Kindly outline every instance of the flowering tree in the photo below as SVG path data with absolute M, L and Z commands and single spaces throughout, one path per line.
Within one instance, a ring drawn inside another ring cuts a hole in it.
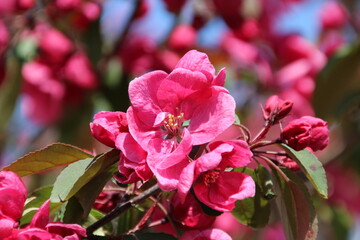
M 89 239 L 222 239 L 316 239 L 318 235 L 344 237 L 350 226 L 339 221 L 359 209 L 352 196 L 359 194 L 355 179 L 357 175 L 339 163 L 358 155 L 358 107 L 358 47 L 351 47 L 345 38 L 346 26 L 356 33 L 360 26 L 355 17 L 356 9 L 350 11 L 339 2 L 330 2 L 322 6 L 319 16 L 321 27 L 317 46 L 297 34 L 281 33 L 276 27 L 279 17 L 298 1 L 199 1 L 132 1 L 127 20 L 123 20 L 121 34 L 113 37 L 105 30 L 111 25 L 106 18 L 115 3 L 97 0 L 55 1 L 7 0 L 0 2 L 0 105 L 3 110 L 0 126 L 2 165 L 0 176 L 0 237 L 5 240 L 62 239 L 72 240 Z M 153 11 L 159 7 L 176 20 L 170 31 L 159 41 L 146 28 Z M 220 21 L 223 25 L 221 37 L 212 49 L 201 42 L 200 35 L 213 21 Z M 347 140 L 338 144 L 340 133 Z M 348 83 L 339 83 L 338 76 Z M 17 118 L 23 119 L 21 123 L 15 123 Z M 183 18 L 191 19 L 185 25 Z

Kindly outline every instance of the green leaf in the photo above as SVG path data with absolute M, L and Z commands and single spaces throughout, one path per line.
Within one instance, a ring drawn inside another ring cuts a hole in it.
M 124 236 L 124 240 L 160 240 L 158 239 L 165 240 L 175 240 L 177 239 L 173 236 L 168 234 L 162 233 L 141 233 L 137 234 L 133 234 Z
M 256 170 L 246 169 L 245 171 L 239 170 L 242 172 L 250 175 L 254 180 L 256 184 L 256 194 L 254 197 L 243 199 L 245 200 L 236 201 L 236 207 L 231 211 L 232 215 L 236 217 L 240 222 L 250 227 L 255 228 L 261 228 L 267 225 L 269 220 L 270 212 L 270 205 L 269 201 L 266 197 L 269 191 L 272 192 L 272 183 L 268 172 L 263 166 L 259 166 Z M 270 190 L 269 185 L 271 185 L 271 189 Z
M 276 199 L 276 203 L 280 211 L 280 215 L 284 228 L 287 239 L 290 240 L 316 239 L 317 231 L 317 219 L 310 195 L 304 183 L 293 173 L 287 169 L 282 169 L 291 180 L 287 181 L 273 168 L 273 172 L 275 176 L 274 180 L 277 182 L 277 190 L 276 192 L 278 196 Z
M 299 165 L 301 169 L 312 184 L 321 197 L 326 198 L 328 197 L 328 190 L 326 174 L 324 169 L 321 163 L 314 154 L 313 154 L 306 149 L 299 151 L 294 150 L 285 144 L 278 144 L 289 156 L 293 160 Z
M 87 153 L 80 149 L 74 146 L 66 144 L 60 143 L 55 143 L 42 149 L 28 154 L 20 158 L 8 166 L 5 167 L 1 170 L 7 170 L 12 171 L 16 173 L 20 176 L 25 176 L 37 173 L 57 167 L 66 165 L 80 160 L 86 158 L 93 157 L 91 154 Z
M 80 203 L 75 197 L 71 197 L 67 202 L 63 203 L 60 211 L 56 220 L 65 223 L 73 223 L 82 224 L 83 221 L 85 221 L 84 215 L 84 211 Z
M 63 170 L 58 176 L 54 184 L 54 187 L 51 194 L 51 202 L 61 202 L 69 199 L 73 196 L 84 186 L 101 173 L 106 170 L 112 165 L 118 161 L 119 155 L 119 150 L 114 149 L 95 158 L 89 158 L 81 160 L 70 165 Z
M 23 60 L 28 61 L 29 61 L 32 59 L 33 59 L 37 52 L 37 42 L 35 38 L 30 36 L 31 37 L 26 37 L 20 40 L 17 46 L 16 47 L 16 52 L 17 56 Z

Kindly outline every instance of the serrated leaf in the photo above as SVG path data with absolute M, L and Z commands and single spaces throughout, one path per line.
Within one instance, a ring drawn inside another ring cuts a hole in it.
M 267 182 L 270 181 L 271 183 L 270 175 L 266 174 L 267 171 L 264 167 L 260 166 L 255 171 L 250 169 L 243 170 L 241 169 L 238 170 L 242 172 L 250 175 L 254 179 L 256 186 L 256 194 L 254 197 L 243 199 L 245 200 L 236 201 L 236 207 L 232 210 L 231 214 L 242 223 L 250 227 L 255 228 L 261 228 L 267 225 L 269 219 L 270 213 L 270 205 L 269 200 L 264 197 L 268 195 L 266 195 L 269 190 L 269 186 Z M 272 183 L 271 186 L 272 189 Z
M 68 200 L 78 192 L 84 185 L 88 183 L 93 179 L 99 174 L 107 169 L 112 165 L 118 161 L 119 154 L 119 150 L 114 149 L 98 157 L 93 158 L 89 158 L 78 161 L 66 167 L 58 176 L 55 182 L 51 195 L 51 202 L 60 202 Z
M 161 240 L 175 240 L 177 239 L 173 236 L 168 234 L 162 233 L 141 233 L 137 234 L 133 234 L 124 236 L 124 240 Z
M 79 148 L 71 145 L 60 143 L 54 143 L 42 149 L 28 154 L 18 159 L 11 164 L 1 169 L 16 172 L 20 177 L 25 176 L 41 172 L 61 166 L 63 166 L 81 160 L 81 159 L 93 157 L 91 154 L 85 152 Z
M 308 179 L 312 184 L 317 192 L 319 193 L 321 197 L 326 198 L 328 197 L 328 190 L 326 174 L 324 169 L 321 163 L 316 156 L 306 149 L 299 151 L 294 150 L 285 144 L 278 144 L 289 156 L 293 160 L 299 165 L 301 169 L 305 174 Z
M 283 170 L 289 178 L 289 181 L 284 180 L 280 174 L 274 169 L 273 170 L 275 177 L 277 189 L 278 191 L 276 192 L 278 196 L 276 200 L 277 205 L 280 211 L 280 215 L 284 228 L 286 236 L 288 240 L 305 240 L 316 239 L 317 233 L 317 219 L 310 195 L 305 185 L 296 175 L 287 169 L 283 169 Z

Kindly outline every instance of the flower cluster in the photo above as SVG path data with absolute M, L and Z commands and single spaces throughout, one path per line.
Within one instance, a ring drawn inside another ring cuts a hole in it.
M 220 141 L 216 139 L 233 124 L 235 119 L 235 101 L 224 87 L 225 79 L 225 68 L 216 73 L 206 54 L 191 50 L 177 64 L 174 70 L 170 74 L 160 71 L 150 72 L 132 81 L 129 87 L 129 94 L 132 105 L 126 113 L 118 112 L 101 112 L 95 115 L 94 122 L 90 124 L 93 135 L 100 141 L 110 147 L 115 147 L 121 150 L 119 169 L 121 176 L 116 178 L 122 183 L 132 183 L 139 180 L 146 181 L 154 174 L 161 189 L 165 191 L 178 190 L 180 196 L 184 200 L 192 187 L 195 195 L 200 201 L 210 207 L 219 211 L 230 211 L 234 208 L 236 200 L 254 196 L 255 192 L 255 184 L 251 177 L 245 174 L 228 170 L 245 166 L 250 163 L 252 154 L 246 141 L 228 139 Z
M 0 171 L 0 238 L 3 240 L 16 240 L 20 239 L 25 240 L 37 239 L 48 240 L 79 240 L 86 236 L 86 230 L 78 224 L 66 224 L 59 222 L 51 222 L 49 217 L 50 207 L 50 200 L 44 202 L 32 219 L 29 225 L 19 229 L 19 225 L 18 221 L 22 215 L 26 198 L 27 198 L 27 190 L 23 182 L 15 173 L 8 171 Z

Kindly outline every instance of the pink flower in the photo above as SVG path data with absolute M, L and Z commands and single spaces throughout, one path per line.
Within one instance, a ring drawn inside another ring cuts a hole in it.
M 24 78 L 24 91 L 25 95 L 22 103 L 22 107 L 26 115 L 35 122 L 41 125 L 46 125 L 54 123 L 61 117 L 64 106 L 63 102 L 65 94 L 65 85 L 55 78 L 53 70 L 47 65 L 39 61 L 33 61 L 25 64 L 22 70 L 23 80 Z
M 75 240 L 80 240 L 84 237 L 86 237 L 86 229 L 76 224 L 66 224 L 58 222 L 49 222 L 50 200 L 47 200 L 39 209 L 37 213 L 34 216 L 31 222 L 27 228 L 19 230 L 16 235 L 17 238 L 13 239 L 21 239 L 28 240 L 37 239 L 50 240 L 54 239 Z
M 85 54 L 81 52 L 80 52 L 73 54 L 68 60 L 65 65 L 63 70 L 65 79 L 69 81 L 71 83 L 81 88 L 86 89 L 93 89 L 97 87 L 98 83 L 98 81 L 95 73 L 92 68 L 91 64 L 89 60 Z
M 70 55 L 73 50 L 73 44 L 64 34 L 59 31 L 55 29 L 49 29 L 45 31 L 44 32 L 40 38 L 39 47 L 43 56 L 48 62 L 56 65 L 57 64 L 63 64 L 66 59 Z
M 121 150 L 120 159 L 118 167 L 121 177 L 115 177 L 118 181 L 124 184 L 133 183 L 139 181 L 146 181 L 150 179 L 153 175 L 153 174 L 148 165 L 146 161 L 147 156 L 147 152 L 145 152 L 141 146 L 134 140 L 130 133 L 120 133 L 116 140 L 116 147 Z
M 321 10 L 320 15 L 320 21 L 322 25 L 323 29 L 334 29 L 344 27 L 348 20 L 348 13 L 342 4 L 338 2 L 334 1 L 330 1 L 326 2 Z
M 304 116 L 304 117 L 297 119 L 291 121 L 282 131 L 281 136 L 284 142 L 294 149 L 298 151 L 303 149 L 307 147 L 311 148 L 313 151 L 323 150 L 328 144 L 329 140 L 329 131 L 327 127 L 327 123 L 321 119 L 309 116 Z
M 214 222 L 216 218 L 208 215 L 204 213 L 201 206 L 198 201 L 194 198 L 192 194 L 188 194 L 183 202 L 177 193 L 171 198 L 171 207 L 170 216 L 175 223 L 184 229 L 203 229 L 207 228 Z
M 114 112 L 102 111 L 94 115 L 94 119 L 92 123 L 90 123 L 90 127 L 92 134 L 97 140 L 106 145 L 112 148 L 115 148 L 115 142 L 118 135 L 122 132 L 128 132 L 128 123 L 126 118 L 126 114 L 123 112 Z
M 230 240 L 232 239 L 228 234 L 223 231 L 219 229 L 209 229 L 202 231 L 198 231 L 198 230 L 186 232 L 181 236 L 179 240 Z
M 130 133 L 134 138 L 148 153 L 147 163 L 157 177 L 159 184 L 163 190 L 172 190 L 176 188 L 181 169 L 189 163 L 184 157 L 190 152 L 192 145 L 200 145 L 213 140 L 234 122 L 234 116 L 235 104 L 234 100 L 223 86 L 225 79 L 225 72 L 223 68 L 217 76 L 206 54 L 195 51 L 190 51 L 179 61 L 176 67 L 170 74 L 160 71 L 155 71 L 144 75 L 132 81 L 129 87 L 129 94 L 132 105 L 127 112 Z
M 22 215 L 23 210 L 25 201 L 27 196 L 27 191 L 25 186 L 22 181 L 15 173 L 8 171 L 1 171 L 0 174 L 0 220 L 5 219 L 12 221 L 16 225 L 15 223 Z M 8 221 L 2 221 L 1 224 L 2 226 L 6 225 L 6 226 L 10 225 Z
M 212 143 L 208 146 L 210 151 L 186 166 L 180 176 L 178 191 L 180 197 L 184 198 L 189 191 L 193 183 L 195 182 L 193 189 L 198 200 L 213 209 L 223 212 L 230 212 L 235 206 L 235 201 L 254 196 L 255 192 L 255 183 L 251 177 L 242 173 L 231 171 L 225 171 L 227 167 L 234 168 L 245 166 L 250 163 L 252 154 L 246 142 L 239 140 L 232 140 L 234 141 L 216 142 Z

